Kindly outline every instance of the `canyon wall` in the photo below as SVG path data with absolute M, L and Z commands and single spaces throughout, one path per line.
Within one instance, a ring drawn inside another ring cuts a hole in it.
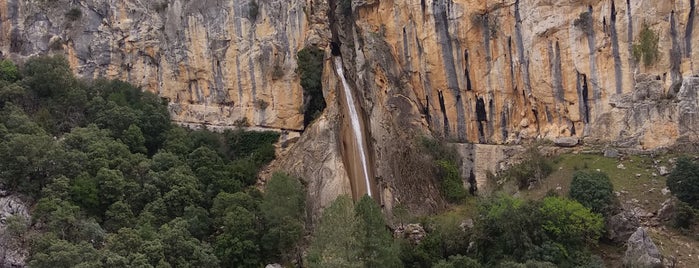
M 64 53 L 77 74 L 86 78 L 106 77 L 124 79 L 168 99 L 175 122 L 231 127 L 246 118 L 253 127 L 307 131 L 269 168 L 285 170 L 304 178 L 320 201 L 313 209 L 320 209 L 338 194 L 351 192 L 349 188 L 343 121 L 337 73 L 332 69 L 331 42 L 343 62 L 345 76 L 355 96 L 363 121 L 371 168 L 383 205 L 390 208 L 394 202 L 416 204 L 410 211 L 430 211 L 443 206 L 430 170 L 421 167 L 425 157 L 416 155 L 420 135 L 435 135 L 457 142 L 507 144 L 542 138 L 575 137 L 589 143 L 644 149 L 650 149 L 697 141 L 698 119 L 696 114 L 699 86 L 696 76 L 699 54 L 695 0 L 316 0 L 244 0 L 240 1 L 134 0 L 8 0 L 0 2 L 0 50 L 2 56 L 20 61 L 32 55 Z M 296 52 L 306 46 L 316 46 L 326 50 L 323 94 L 329 107 L 307 128 L 303 121 L 304 99 L 297 72 Z M 642 43 L 642 32 L 657 34 L 657 55 L 647 62 L 634 53 L 634 46 Z

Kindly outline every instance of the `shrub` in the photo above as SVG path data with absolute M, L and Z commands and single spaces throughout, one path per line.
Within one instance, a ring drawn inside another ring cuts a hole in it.
M 696 216 L 696 213 L 692 207 L 686 203 L 682 202 L 677 202 L 677 206 L 674 216 L 673 214 L 673 219 L 672 223 L 673 227 L 687 229 L 691 227 Z
M 248 17 L 252 22 L 256 21 L 259 14 L 259 6 L 256 1 L 251 1 L 249 2 L 248 13 L 249 17 Z
M 0 61 L 0 80 L 4 80 L 10 82 L 14 82 L 18 80 L 19 78 L 19 72 L 15 64 L 9 60 L 5 59 Z
M 459 175 L 458 167 L 452 162 L 444 160 L 437 161 L 438 172 L 437 172 L 440 183 L 442 193 L 447 200 L 447 201 L 455 203 L 460 201 L 465 198 L 467 193 L 464 187 L 462 180 Z
M 570 188 L 569 195 L 571 198 L 579 202 L 590 209 L 594 212 L 604 214 L 611 212 L 613 205 L 614 198 L 613 191 L 613 186 L 609 178 L 605 173 L 599 172 L 578 171 L 574 173 Z
M 502 176 L 505 181 L 515 181 L 520 189 L 525 189 L 541 181 L 549 175 L 554 170 L 549 160 L 540 153 L 537 146 L 531 146 L 524 154 L 523 161 L 510 167 L 510 168 L 503 172 Z
M 574 21 L 574 26 L 579 28 L 582 31 L 587 34 L 591 33 L 593 29 L 592 20 L 591 16 L 589 12 L 585 11 L 586 12 L 581 12 L 578 17 Z
M 667 181 L 667 186 L 676 197 L 680 200 L 687 203 L 695 208 L 699 208 L 699 165 L 698 165 L 687 158 L 679 158 L 675 168 L 669 175 Z
M 352 0 L 340 0 L 339 3 L 338 7 L 342 15 L 349 16 L 352 14 Z
M 260 110 L 266 110 L 266 109 L 269 105 L 270 104 L 266 101 L 262 99 L 257 99 L 254 104 L 256 108 L 258 108 Z
M 589 254 L 585 253 L 586 246 L 596 243 L 604 228 L 603 219 L 599 214 L 594 213 L 575 201 L 556 197 L 548 197 L 541 201 L 525 201 L 507 196 L 498 197 L 482 200 L 479 204 L 473 238 L 478 258 L 488 267 L 492 267 L 501 260 L 510 260 L 520 262 L 528 260 L 546 261 L 557 264 L 561 267 L 574 267 L 580 264 L 584 264 Z
M 656 32 L 649 28 L 649 25 L 644 23 L 637 42 L 633 46 L 633 56 L 637 62 L 642 59 L 645 66 L 649 66 L 655 63 L 659 56 L 659 51 L 658 47 L 659 37 Z
M 324 54 L 323 50 L 316 47 L 306 47 L 298 52 L 297 56 L 298 58 L 298 71 L 301 80 L 300 82 L 303 89 L 304 101 L 303 109 L 304 117 L 304 127 L 307 126 L 325 109 L 326 105 L 322 89 L 323 62 Z

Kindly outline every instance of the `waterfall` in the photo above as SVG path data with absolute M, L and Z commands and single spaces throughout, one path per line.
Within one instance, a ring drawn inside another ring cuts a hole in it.
M 350 113 L 351 125 L 355 140 L 357 144 L 357 148 L 362 167 L 363 173 L 368 195 L 372 196 L 368 170 L 368 166 L 364 143 L 363 134 L 361 127 L 357 110 L 355 104 L 351 89 L 345 78 L 341 56 L 334 57 L 335 68 L 339 77 L 341 79 L 344 91 L 345 100 Z

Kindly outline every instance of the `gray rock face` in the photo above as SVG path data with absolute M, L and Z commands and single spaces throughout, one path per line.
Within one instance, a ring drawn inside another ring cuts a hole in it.
M 607 238 L 617 243 L 621 243 L 626 242 L 633 233 L 637 230 L 640 225 L 639 218 L 632 213 L 628 211 L 622 211 L 622 212 L 613 216 L 608 220 L 606 224 L 607 232 Z
M 671 220 L 675 212 L 675 203 L 674 199 L 670 198 L 669 198 L 661 204 L 661 206 L 658 210 L 657 215 L 657 219 L 660 221 L 667 221 Z
M 579 144 L 579 139 L 576 137 L 562 137 L 560 138 L 556 138 L 554 141 L 555 145 L 562 147 L 573 147 Z
M 681 141 L 688 142 L 696 140 L 698 136 L 697 132 L 699 120 L 699 115 L 695 112 L 699 107 L 697 103 L 699 88 L 699 77 L 685 77 L 676 95 L 667 95 L 663 93 L 664 87 L 662 81 L 653 76 L 638 74 L 636 78 L 636 84 L 633 92 L 617 95 L 611 98 L 609 103 L 613 108 L 607 112 L 601 114 L 590 129 L 590 136 L 603 141 L 609 142 L 618 147 L 647 149 L 648 148 L 669 147 L 677 144 Z
M 619 151 L 615 149 L 611 148 L 609 148 L 604 150 L 604 157 L 612 158 L 616 158 L 619 157 Z
M 657 247 L 647 233 L 644 228 L 640 227 L 630 237 L 627 242 L 627 250 L 626 250 L 623 262 L 625 267 L 642 268 L 659 268 L 663 267 L 662 262 L 662 257 Z
M 10 195 L 11 196 L 0 197 L 0 267 L 25 267 L 25 262 L 28 255 L 26 248 L 23 248 L 18 238 L 13 234 L 8 231 L 8 225 L 11 220 L 18 220 L 25 223 L 29 223 L 29 216 L 26 204 L 21 200 L 18 197 Z

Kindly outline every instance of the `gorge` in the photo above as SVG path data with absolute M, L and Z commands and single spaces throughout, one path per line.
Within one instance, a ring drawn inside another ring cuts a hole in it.
M 49 1 L 9 0 L 0 2 L 0 50 L 2 57 L 21 62 L 34 55 L 53 54 L 65 55 L 76 75 L 86 79 L 104 77 L 128 81 L 167 100 L 173 121 L 183 124 L 229 129 L 247 120 L 252 128 L 302 133 L 295 143 L 282 150 L 270 169 L 283 170 L 306 180 L 311 201 L 308 205 L 316 214 L 339 195 L 348 193 L 356 198 L 365 193 L 377 198 L 387 210 L 398 204 L 406 204 L 412 210 L 426 215 L 444 206 L 435 182 L 427 179 L 432 171 L 415 164 L 419 136 L 433 136 L 453 142 L 495 145 L 521 144 L 540 139 L 575 138 L 586 144 L 642 151 L 674 147 L 697 141 L 699 118 L 697 114 L 699 36 L 693 32 L 696 22 L 695 0 L 596 0 L 574 1 L 527 0 L 205 0 L 199 1 L 177 0 L 65 0 Z M 297 52 L 307 46 L 324 49 L 323 96 L 328 106 L 310 125 L 304 127 L 304 94 L 298 73 Z M 642 51 L 643 43 L 655 40 L 656 51 Z M 463 168 L 461 176 L 466 178 L 474 170 Z M 334 41 L 340 54 L 336 55 L 329 49 Z M 651 33 L 649 40 L 642 39 L 643 33 Z

